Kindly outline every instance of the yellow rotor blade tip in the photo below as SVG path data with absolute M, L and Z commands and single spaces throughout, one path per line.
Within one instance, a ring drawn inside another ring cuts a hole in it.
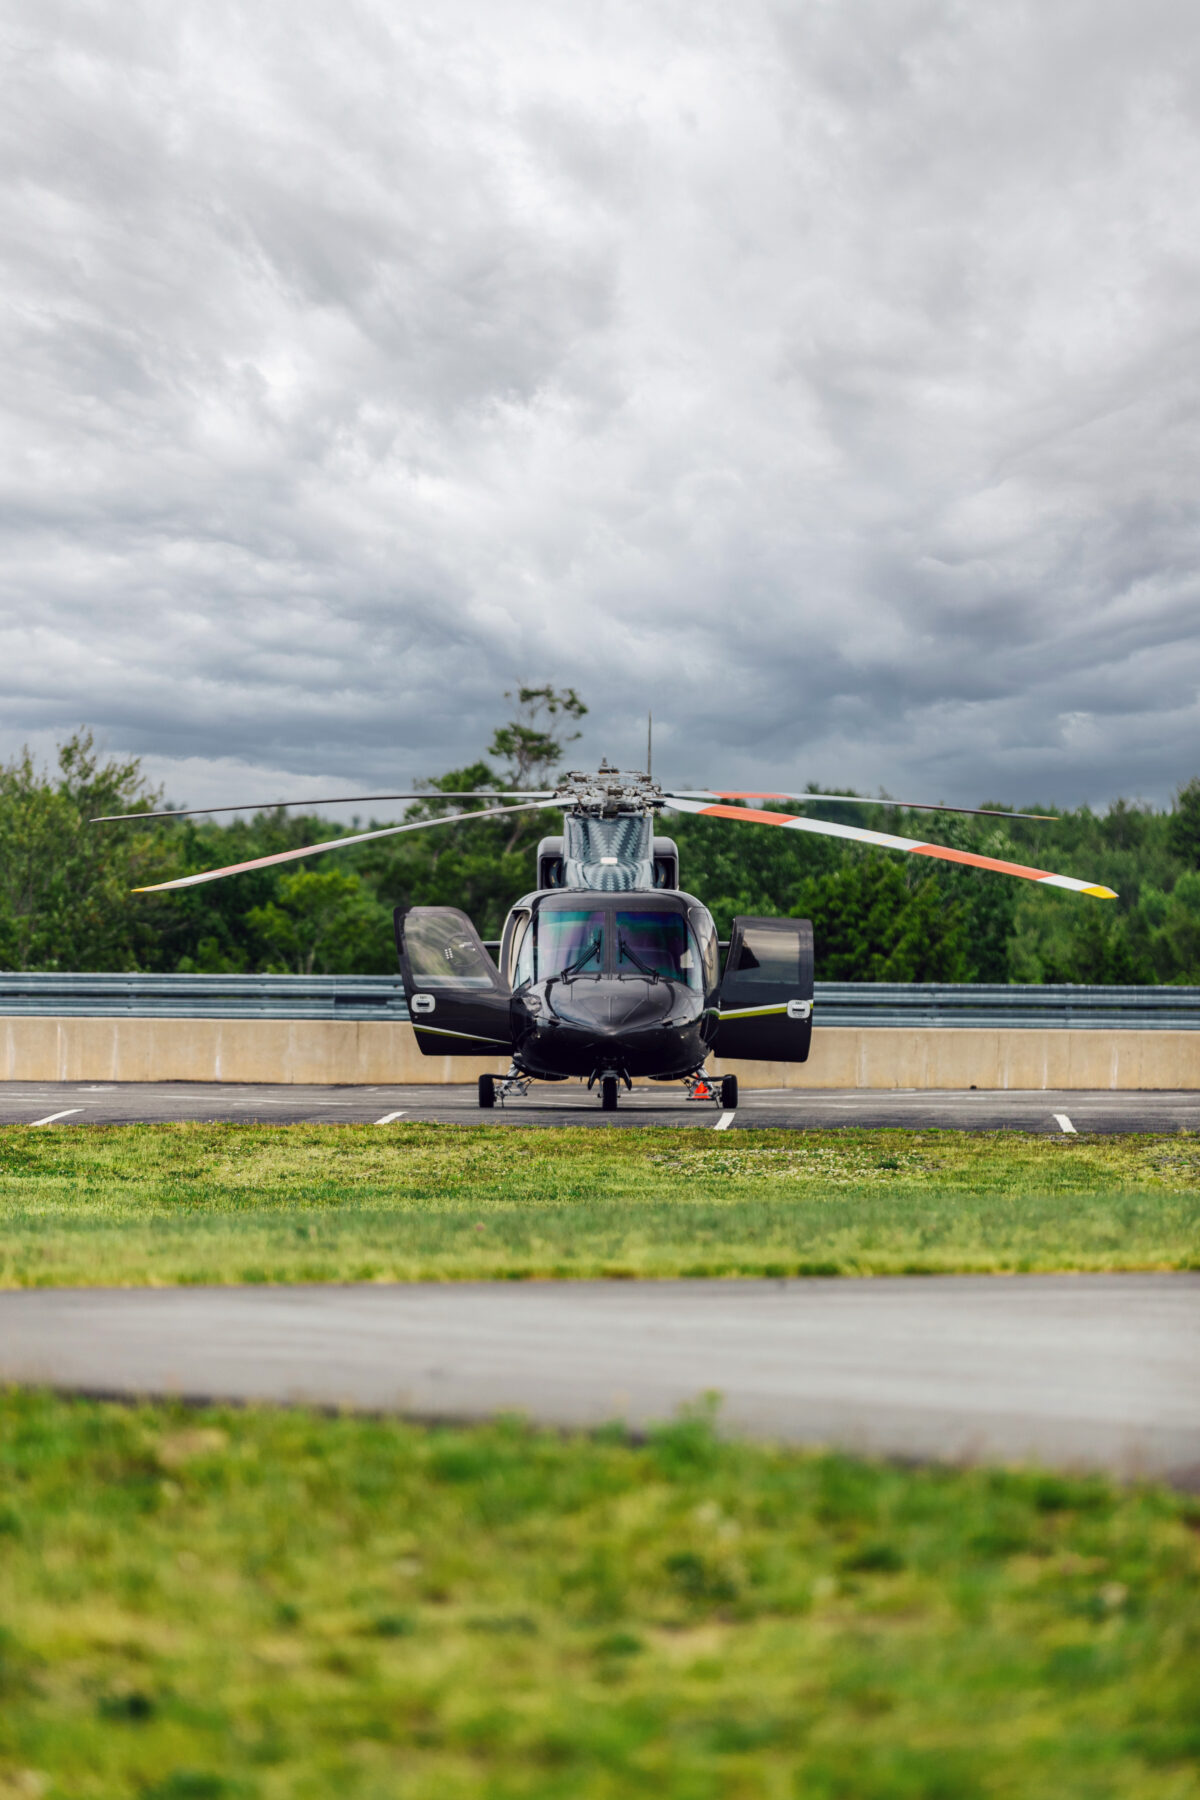
M 1109 899 L 1118 899 L 1117 893 L 1109 888 L 1100 885 L 1085 887 L 1084 892 L 1094 897 Z

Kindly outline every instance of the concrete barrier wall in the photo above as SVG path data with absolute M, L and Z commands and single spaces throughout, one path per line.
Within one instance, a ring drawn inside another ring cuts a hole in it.
M 0 1019 L 0 1079 L 129 1082 L 180 1080 L 258 1083 L 365 1084 L 472 1082 L 483 1071 L 503 1072 L 508 1059 L 424 1057 L 408 1023 L 378 1021 L 7 1016 Z M 743 1086 L 765 1088 L 966 1089 L 1200 1089 L 1200 1031 L 896 1027 L 816 1027 L 808 1064 L 716 1062 L 716 1073 L 735 1072 Z
M 1200 1031 L 990 1028 L 838 1028 L 814 1029 L 810 1059 L 806 1065 L 713 1063 L 717 1073 L 732 1071 L 745 1086 L 871 1089 L 1116 1089 L 1175 1090 L 1200 1088 Z

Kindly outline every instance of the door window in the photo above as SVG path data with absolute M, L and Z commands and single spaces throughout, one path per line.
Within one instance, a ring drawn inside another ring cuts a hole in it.
M 780 931 L 751 927 L 746 927 L 742 936 L 736 968 L 733 972 L 738 982 L 798 988 L 800 979 L 798 939 L 793 930 Z
M 464 928 L 464 921 L 450 909 L 415 909 L 407 915 L 404 925 L 404 945 L 415 985 L 424 988 L 448 986 L 490 989 L 495 986 L 495 975 L 489 958 L 478 939 Z

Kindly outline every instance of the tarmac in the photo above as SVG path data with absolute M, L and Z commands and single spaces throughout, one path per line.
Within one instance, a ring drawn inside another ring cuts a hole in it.
M 580 1083 L 536 1084 L 528 1096 L 491 1111 L 479 1110 L 475 1086 L 315 1086 L 220 1083 L 81 1083 L 36 1081 L 0 1083 L 0 1124 L 36 1126 L 143 1123 L 190 1120 L 269 1123 L 340 1122 L 385 1126 L 403 1121 L 526 1126 L 678 1126 L 698 1129 L 880 1127 L 1008 1130 L 1052 1134 L 1094 1132 L 1171 1132 L 1200 1130 L 1200 1091 L 1076 1090 L 744 1090 L 737 1111 L 725 1113 L 711 1102 L 689 1102 L 678 1085 L 644 1084 L 622 1093 L 616 1114 L 601 1113 L 597 1092 Z

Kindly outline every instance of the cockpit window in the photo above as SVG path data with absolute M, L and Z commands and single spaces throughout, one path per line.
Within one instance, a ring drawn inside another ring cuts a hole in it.
M 510 985 L 514 990 L 532 981 L 534 972 L 533 951 L 534 938 L 531 926 L 531 913 L 525 912 L 515 914 L 508 953 L 509 977 Z
M 698 990 L 702 984 L 700 962 L 696 947 L 689 934 L 685 918 L 678 911 L 617 912 L 615 920 L 617 937 L 617 972 L 621 975 L 640 975 L 670 979 Z
M 688 909 L 689 920 L 699 948 L 704 976 L 704 985 L 710 989 L 717 988 L 720 978 L 720 960 L 718 939 L 711 915 L 703 907 L 693 906 Z
M 538 909 L 535 924 L 535 979 L 544 980 L 551 976 L 598 975 L 604 973 L 604 935 L 606 914 L 602 911 Z

